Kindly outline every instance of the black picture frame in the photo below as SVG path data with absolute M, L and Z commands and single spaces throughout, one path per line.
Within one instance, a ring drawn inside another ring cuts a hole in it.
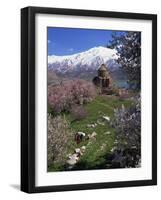
M 84 10 L 66 9 L 56 8 L 34 7 L 27 7 L 21 9 L 21 190 L 28 193 L 47 192 L 53 192 L 73 190 L 98 189 L 105 188 L 128 187 L 134 186 L 138 186 L 157 185 L 157 15 L 151 14 L 128 13 L 118 12 L 113 12 L 90 10 Z M 36 187 L 35 184 L 35 119 L 35 94 L 36 90 L 35 85 L 35 22 L 35 15 L 40 13 L 41 14 L 56 14 L 65 15 L 82 16 L 101 17 L 118 18 L 129 19 L 148 20 L 152 20 L 152 179 L 148 180 L 129 181 L 113 182 L 108 182 L 84 184 L 68 185 L 50 186 L 46 186 Z

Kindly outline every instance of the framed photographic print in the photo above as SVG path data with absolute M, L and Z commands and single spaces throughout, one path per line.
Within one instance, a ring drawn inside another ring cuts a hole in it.
M 21 190 L 27 193 L 93 189 L 138 186 L 157 185 L 157 16 L 153 14 L 145 14 L 69 9 L 32 7 L 28 7 L 21 10 Z

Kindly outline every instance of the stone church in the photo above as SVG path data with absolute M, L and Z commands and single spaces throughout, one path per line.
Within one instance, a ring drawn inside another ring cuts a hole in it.
M 94 77 L 93 82 L 96 86 L 100 87 L 103 93 L 105 92 L 109 93 L 112 88 L 112 79 L 105 65 L 106 64 L 102 64 L 98 70 L 98 76 Z

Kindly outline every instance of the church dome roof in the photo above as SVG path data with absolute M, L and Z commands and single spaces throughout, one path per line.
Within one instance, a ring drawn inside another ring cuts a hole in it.
M 107 71 L 107 69 L 105 65 L 106 64 L 102 64 L 98 70 L 99 71 Z

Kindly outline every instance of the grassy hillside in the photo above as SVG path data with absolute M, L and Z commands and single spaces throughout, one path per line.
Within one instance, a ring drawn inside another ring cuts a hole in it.
M 87 117 L 83 119 L 75 122 L 70 114 L 64 114 L 66 118 L 70 125 L 70 129 L 71 129 L 73 133 L 77 133 L 79 131 L 86 133 L 86 135 L 91 134 L 94 132 L 98 135 L 93 139 L 88 140 L 88 139 L 84 140 L 78 144 L 72 145 L 69 149 L 69 153 L 73 153 L 74 149 L 77 148 L 84 146 L 86 147 L 86 149 L 84 153 L 80 158 L 80 159 L 72 169 L 72 170 L 89 169 L 96 169 L 98 168 L 105 163 L 105 160 L 104 155 L 111 151 L 114 145 L 115 139 L 115 130 L 110 126 L 110 122 L 113 117 L 113 112 L 114 108 L 117 108 L 123 105 L 127 107 L 131 106 L 132 102 L 132 100 L 125 99 L 121 101 L 118 97 L 114 96 L 97 96 L 92 102 L 85 105 L 84 106 L 87 112 Z M 62 170 L 63 166 L 51 166 L 49 167 L 49 171 L 58 171 Z M 108 116 L 110 119 L 110 121 L 105 120 L 104 121 L 103 116 Z M 98 124 L 94 127 L 89 127 L 90 124 Z M 63 169 L 66 170 L 68 169 Z

